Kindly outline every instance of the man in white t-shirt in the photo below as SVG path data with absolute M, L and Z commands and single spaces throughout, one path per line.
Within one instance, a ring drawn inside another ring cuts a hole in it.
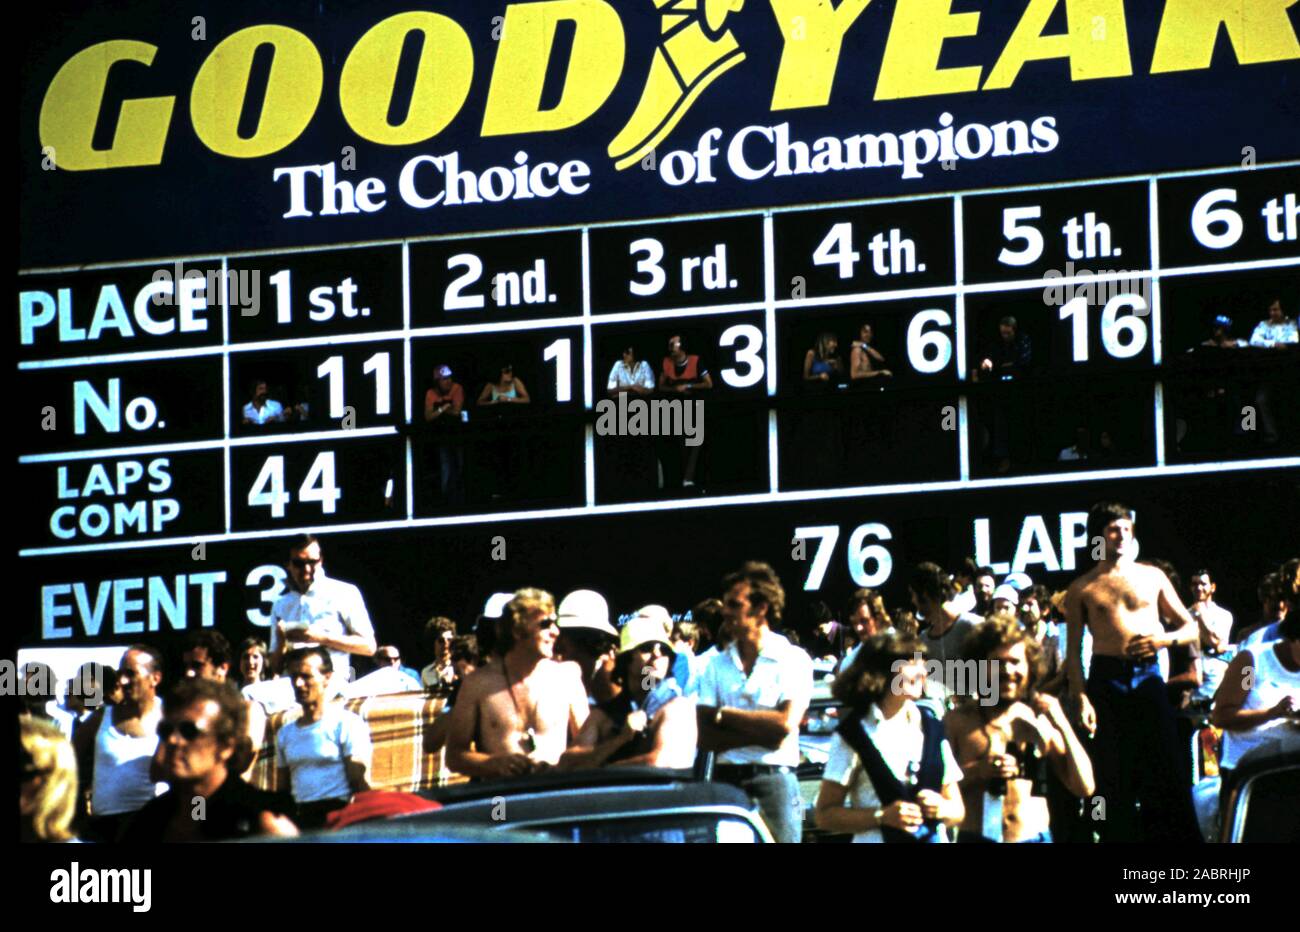
M 1200 628 L 1201 645 L 1209 654 L 1219 654 L 1230 645 L 1233 620 L 1233 614 L 1213 601 L 1213 596 L 1217 588 L 1207 568 L 1195 571 L 1191 578 L 1191 588 L 1194 599 L 1188 608 L 1189 612 L 1197 621 Z
M 965 638 L 984 618 L 969 612 L 962 612 L 955 601 L 954 587 L 948 575 L 936 563 L 924 562 L 916 566 L 909 580 L 909 591 L 913 605 L 923 626 L 919 637 L 942 672 L 942 677 L 927 683 L 926 701 L 937 715 L 942 717 L 945 705 L 955 698 L 959 684 L 957 680 L 963 668 L 958 663 Z M 983 575 L 976 582 L 976 587 L 982 587 Z
M 293 540 L 289 547 L 287 591 L 272 605 L 270 650 L 272 666 L 279 672 L 286 649 L 320 645 L 329 650 L 335 674 L 336 690 L 351 680 L 351 655 L 373 656 L 377 648 L 374 629 L 360 590 L 355 585 L 326 576 L 320 541 L 311 534 L 302 534 Z
M 297 824 L 305 828 L 321 827 L 329 812 L 347 805 L 352 795 L 368 789 L 367 772 L 370 768 L 372 748 L 368 726 L 361 717 L 326 699 L 329 679 L 333 669 L 329 652 L 319 646 L 292 651 L 285 662 L 302 714 L 298 719 L 281 726 L 276 737 L 277 785 L 289 783 L 298 808 Z
M 769 565 L 751 561 L 723 580 L 723 610 L 734 642 L 712 658 L 699 677 L 697 710 L 700 749 L 717 753 L 713 779 L 740 787 L 756 800 L 776 842 L 798 843 L 802 838 L 803 805 L 795 772 L 799 762 L 799 725 L 812 697 L 814 665 L 806 653 L 769 628 L 771 622 L 779 622 L 786 598 L 779 579 Z

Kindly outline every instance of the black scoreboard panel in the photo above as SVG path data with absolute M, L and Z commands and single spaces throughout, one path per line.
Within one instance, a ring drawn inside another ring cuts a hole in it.
M 1084 474 L 1061 481 L 1008 484 L 990 480 L 965 487 L 953 482 L 921 494 L 885 487 L 868 494 L 821 493 L 775 502 L 737 501 L 718 507 L 678 502 L 555 515 L 548 520 L 471 518 L 413 527 L 396 525 L 377 533 L 330 533 L 324 538 L 330 573 L 360 586 L 381 637 L 416 655 L 422 623 L 434 613 L 471 620 L 490 591 L 542 584 L 559 593 L 585 587 L 606 592 L 613 610 L 624 614 L 652 601 L 679 611 L 716 592 L 722 572 L 758 554 L 773 564 L 787 589 L 787 620 L 797 624 L 814 600 L 837 606 L 856 585 L 880 587 L 890 609 L 906 604 L 908 568 L 944 554 L 972 554 L 1000 574 L 1019 570 L 1060 587 L 1090 563 L 1084 524 L 1088 507 L 1103 495 L 1135 503 L 1143 556 L 1162 557 L 1180 566 L 1214 564 L 1222 602 L 1250 618 L 1257 578 L 1294 551 L 1294 515 L 1300 506 L 1300 484 L 1292 471 L 1253 470 L 1116 479 Z M 28 645 L 117 644 L 217 624 L 228 637 L 266 636 L 269 610 L 286 580 L 281 538 L 259 533 L 235 535 L 206 544 L 79 550 L 75 559 L 52 553 L 23 559 L 22 598 L 38 608 L 35 619 L 25 619 L 21 636 Z
M 1241 487 L 1243 527 L 1270 520 L 1271 506 L 1249 502 L 1254 469 L 1284 495 L 1300 466 L 1296 350 L 1239 349 L 1231 358 L 1202 345 L 1224 312 L 1245 340 L 1275 296 L 1293 313 L 1300 288 L 1296 167 L 1259 168 L 602 225 L 19 274 L 19 400 L 35 408 L 18 433 L 25 502 L 15 532 L 42 619 L 30 641 L 121 636 L 175 624 L 186 591 L 239 633 L 279 584 L 275 539 L 304 529 L 330 536 L 331 568 L 400 615 L 430 601 L 405 552 L 430 544 L 439 554 L 438 591 L 458 591 L 468 614 L 485 583 L 470 561 L 498 535 L 508 542 L 502 572 L 513 582 L 600 581 L 575 569 L 542 569 L 541 557 L 624 576 L 618 598 L 629 598 L 678 536 L 689 554 L 778 559 L 801 536 L 813 555 L 784 569 L 806 593 L 853 584 L 889 584 L 894 564 L 974 549 L 996 564 L 1036 563 L 1047 576 L 1072 570 L 1078 515 L 1103 479 L 1150 496 Z M 682 398 L 702 403 L 702 443 L 693 449 L 679 436 L 629 436 L 606 388 L 611 369 L 629 347 L 659 378 L 675 336 L 713 383 Z M 465 415 L 445 434 L 424 423 L 425 397 L 444 364 L 466 391 Z M 1008 511 L 1024 510 L 1024 538 L 1004 561 L 979 541 L 979 522 Z M 508 364 L 531 396 L 528 405 L 480 406 L 477 398 Z M 853 381 L 846 367 L 865 326 L 889 376 Z M 463 453 L 464 496 L 446 497 L 439 486 L 439 446 L 451 443 Z M 249 424 L 243 410 L 260 382 L 290 415 L 283 422 Z M 807 355 L 833 343 L 844 368 L 822 380 L 805 377 Z M 1061 455 L 1078 440 L 1094 450 L 1086 464 Z M 685 598 L 702 561 L 671 584 Z M 686 459 L 695 458 L 695 486 L 682 488 Z M 1016 320 L 1012 344 L 1000 345 L 1008 318 Z M 1248 408 L 1262 428 L 1240 426 Z M 390 560 L 409 575 L 388 580 Z

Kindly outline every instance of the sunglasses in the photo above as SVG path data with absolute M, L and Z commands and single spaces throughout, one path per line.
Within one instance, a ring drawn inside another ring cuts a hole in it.
M 539 630 L 544 631 L 554 626 L 558 625 L 558 616 L 553 614 L 542 619 L 539 625 Z
M 193 721 L 183 721 L 175 723 L 164 721 L 157 726 L 157 734 L 161 740 L 168 740 L 173 733 L 178 732 L 183 739 L 188 742 L 194 741 L 208 733 L 197 726 Z
M 296 568 L 302 569 L 311 566 L 317 566 L 322 560 L 318 559 L 313 560 L 300 558 L 293 558 L 290 563 Z

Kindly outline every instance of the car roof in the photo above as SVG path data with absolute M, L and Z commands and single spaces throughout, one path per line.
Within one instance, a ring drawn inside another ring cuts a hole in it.
M 493 843 L 555 843 L 565 841 L 547 833 L 518 830 L 505 833 L 482 826 L 463 824 L 452 821 L 438 824 L 408 823 L 400 819 L 375 819 L 335 830 L 325 829 L 306 832 L 294 837 L 256 836 L 237 840 L 237 843 L 275 844 L 282 843 L 458 843 L 462 844 Z
M 754 803 L 744 791 L 733 785 L 695 780 L 678 772 L 638 768 L 611 768 L 607 770 L 560 773 L 544 773 L 522 780 L 505 780 L 459 787 L 460 793 L 438 793 L 442 809 L 395 816 L 394 822 L 423 825 L 464 824 L 503 828 L 503 810 L 512 825 L 549 824 L 572 822 L 605 822 L 682 811 L 707 812 L 717 815 L 731 815 L 753 822 Z
M 670 787 L 690 784 L 708 786 L 714 785 L 697 780 L 689 770 L 674 770 L 641 766 L 620 766 L 570 771 L 552 769 L 525 776 L 494 780 L 475 780 L 422 790 L 420 796 L 445 804 L 462 801 L 502 796 L 507 797 L 573 789 L 593 789 L 635 786 L 658 787 Z

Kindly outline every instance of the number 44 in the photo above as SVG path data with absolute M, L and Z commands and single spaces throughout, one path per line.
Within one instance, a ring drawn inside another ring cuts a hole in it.
M 270 506 L 272 518 L 284 518 L 286 504 L 291 501 L 291 494 L 285 490 L 284 459 L 283 455 L 274 455 L 267 458 L 248 494 L 248 505 L 252 507 Z M 336 509 L 336 504 L 342 493 L 335 484 L 335 460 L 333 451 L 324 451 L 317 455 L 298 491 L 298 497 L 301 502 L 320 501 L 323 513 L 332 515 Z

